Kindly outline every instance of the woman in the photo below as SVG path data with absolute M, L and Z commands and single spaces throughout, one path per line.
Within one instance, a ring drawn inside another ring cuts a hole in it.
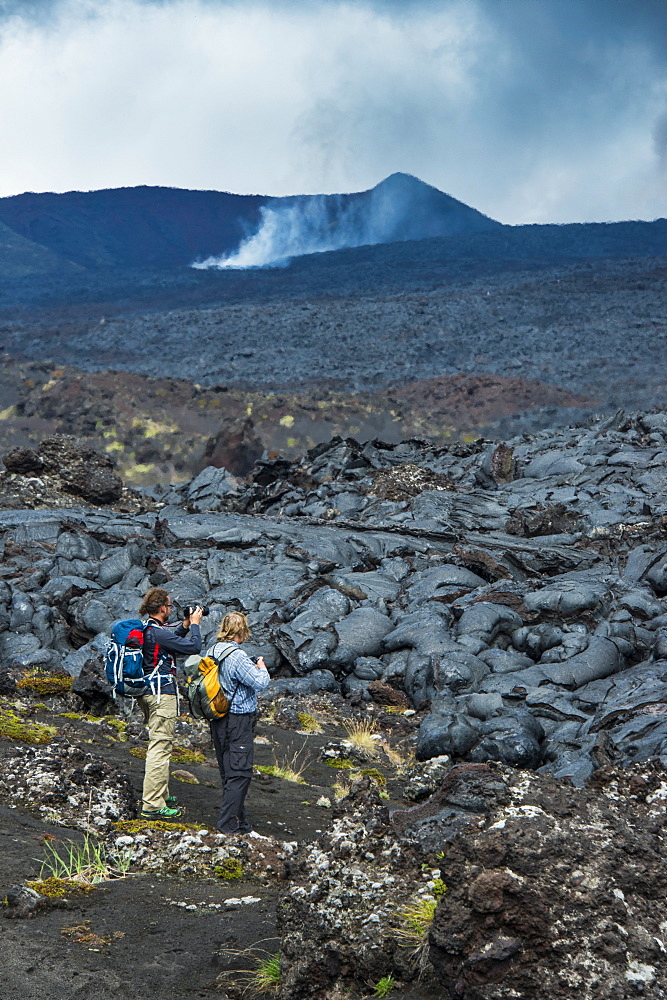
M 211 734 L 221 776 L 223 795 L 217 829 L 224 834 L 246 833 L 252 830 L 245 811 L 244 803 L 252 775 L 253 759 L 253 724 L 257 706 L 257 694 L 266 689 L 270 680 L 263 658 L 259 657 L 256 663 L 240 648 L 236 648 L 224 658 L 219 668 L 220 684 L 230 703 L 229 712 L 222 718 L 211 722 Z M 232 611 L 223 618 L 215 643 L 206 653 L 216 660 L 234 644 L 238 646 L 251 636 L 246 616 L 241 613 Z

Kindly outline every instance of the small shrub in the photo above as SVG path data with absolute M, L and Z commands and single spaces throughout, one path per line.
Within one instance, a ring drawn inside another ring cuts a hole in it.
M 442 878 L 435 878 L 432 891 L 434 895 L 438 898 L 445 894 L 447 887 Z
M 228 858 L 220 865 L 214 868 L 215 875 L 219 878 L 230 880 L 243 878 L 243 868 L 241 862 L 235 858 Z
M 145 759 L 147 754 L 147 747 L 135 746 L 137 747 L 131 747 L 129 750 L 130 755 L 139 759 Z

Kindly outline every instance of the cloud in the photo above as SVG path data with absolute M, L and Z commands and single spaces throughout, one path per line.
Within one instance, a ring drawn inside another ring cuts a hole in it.
M 667 6 L 660 0 L 577 0 L 576 4 L 553 0 L 315 0 L 308 4 L 273 0 L 0 0 L 0 133 L 7 153 L 0 160 L 0 194 L 155 184 L 278 195 L 367 189 L 395 170 L 412 173 L 502 222 L 602 220 L 664 216 L 667 173 Z

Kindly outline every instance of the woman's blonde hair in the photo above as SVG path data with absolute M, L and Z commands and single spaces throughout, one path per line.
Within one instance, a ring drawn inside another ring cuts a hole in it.
M 217 636 L 217 640 L 231 640 L 237 638 L 241 643 L 250 638 L 250 630 L 246 616 L 239 612 L 232 612 L 225 615 L 221 623 Z

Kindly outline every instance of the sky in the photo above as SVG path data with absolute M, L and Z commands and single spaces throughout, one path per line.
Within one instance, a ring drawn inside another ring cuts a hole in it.
M 144 184 L 274 195 L 366 190 L 396 170 L 412 174 L 504 223 L 608 221 L 667 217 L 667 0 L 299 0 L 0 0 L 0 197 L 28 191 L 88 190 Z

